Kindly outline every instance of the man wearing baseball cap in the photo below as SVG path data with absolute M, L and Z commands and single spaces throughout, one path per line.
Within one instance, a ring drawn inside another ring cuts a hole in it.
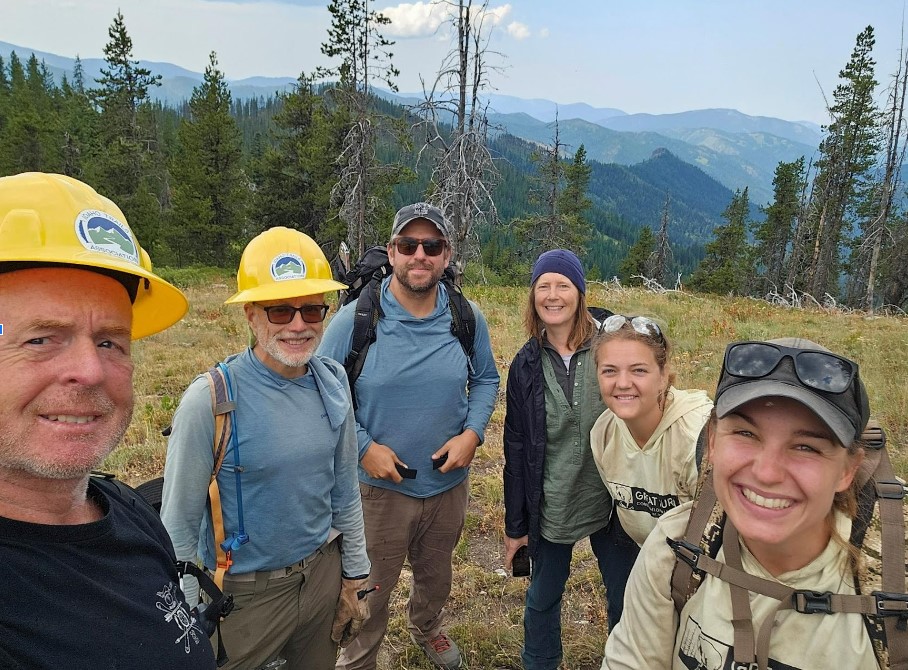
M 118 207 L 82 182 L 59 174 L 27 173 L 0 179 L 0 437 L 0 561 L 3 565 L 5 593 L 0 606 L 0 668 L 135 668 L 169 670 L 215 668 L 215 659 L 206 633 L 183 597 L 170 539 L 153 510 L 119 488 L 89 475 L 117 445 L 130 423 L 133 406 L 131 342 L 169 327 L 185 314 L 188 302 L 180 291 L 158 277 Z
M 473 356 L 469 358 L 452 329 L 452 314 L 446 285 L 440 281 L 452 255 L 449 224 L 440 209 L 424 202 L 403 206 L 394 219 L 387 253 L 394 272 L 379 286 L 381 317 L 376 325 L 376 335 L 355 386 L 359 455 L 359 475 L 368 551 L 374 567 L 368 583 L 382 585 L 371 604 L 371 613 L 359 637 L 340 653 L 337 669 L 374 669 L 389 617 L 388 603 L 406 558 L 412 568 L 412 587 L 407 611 L 409 633 L 437 668 L 458 668 L 461 652 L 444 629 L 444 609 L 452 584 L 452 556 L 464 525 L 469 483 L 469 467 L 493 410 L 499 379 L 491 349 L 487 325 L 477 306 L 471 303 L 476 320 Z M 341 309 L 328 327 L 319 352 L 342 362 L 351 352 L 356 301 Z

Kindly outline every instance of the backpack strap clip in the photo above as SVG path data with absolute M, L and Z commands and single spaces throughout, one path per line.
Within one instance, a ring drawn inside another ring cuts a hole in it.
M 882 499 L 904 500 L 906 493 L 906 488 L 904 484 L 897 480 L 879 480 L 875 482 L 877 496 Z
M 793 609 L 798 612 L 808 614 L 832 614 L 834 610 L 832 606 L 832 592 L 822 592 L 807 590 L 797 590 L 791 595 Z
M 876 615 L 880 617 L 889 617 L 898 616 L 901 620 L 899 623 L 900 630 L 905 630 L 905 627 L 908 622 L 908 594 L 878 591 L 874 591 L 871 595 L 873 596 L 876 602 Z
M 699 559 L 706 553 L 700 546 L 692 544 L 684 539 L 675 540 L 667 536 L 666 543 L 671 547 L 677 558 L 685 563 L 692 569 L 701 575 L 705 572 L 698 566 Z

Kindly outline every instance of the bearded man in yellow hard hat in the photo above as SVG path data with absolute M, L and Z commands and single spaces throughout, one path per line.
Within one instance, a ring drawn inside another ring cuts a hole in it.
M 82 182 L 60 175 L 30 173 L 0 178 L 0 550 L 5 594 L 0 603 L 0 668 L 102 668 L 207 669 L 216 667 L 210 643 L 182 595 L 170 540 L 153 510 L 123 488 L 89 475 L 118 444 L 130 422 L 133 406 L 131 341 L 161 331 L 181 319 L 188 307 L 182 292 L 153 274 L 148 255 L 140 246 L 118 207 Z
M 324 294 L 347 287 L 333 280 L 329 264 L 315 241 L 298 231 L 278 226 L 262 233 L 244 248 L 237 277 L 238 291 L 226 303 L 242 304 L 254 344 L 191 383 L 175 413 L 165 466 L 162 517 L 180 559 L 200 561 L 235 599 L 236 609 L 219 631 L 231 657 L 227 668 L 252 669 L 282 658 L 285 670 L 326 670 L 334 667 L 338 644 L 345 645 L 356 636 L 367 614 L 366 581 L 371 567 L 366 551 L 357 470 L 356 430 L 346 374 L 341 364 L 315 354 L 328 310 Z M 227 444 L 220 450 L 219 407 L 230 407 Z

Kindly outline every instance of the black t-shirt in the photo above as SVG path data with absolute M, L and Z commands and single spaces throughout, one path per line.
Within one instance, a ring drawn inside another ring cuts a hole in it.
M 104 513 L 102 520 L 86 524 L 63 526 L 32 524 L 0 517 L 0 571 L 3 594 L 0 598 L 0 668 L 122 670 L 213 670 L 216 662 L 208 637 L 193 618 L 181 592 L 174 562 L 172 544 L 163 526 L 151 509 L 104 486 L 104 492 L 92 481 L 88 494 L 98 501 Z

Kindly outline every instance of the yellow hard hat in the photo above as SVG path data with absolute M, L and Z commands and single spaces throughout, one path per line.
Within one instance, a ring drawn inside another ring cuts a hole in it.
M 139 278 L 138 292 L 133 302 L 132 338 L 137 339 L 159 332 L 179 321 L 188 309 L 188 302 L 181 291 L 154 274 L 149 256 L 141 247 L 119 208 L 110 200 L 100 195 L 88 185 L 64 175 L 40 173 L 25 173 L 0 178 L 0 272 L 6 263 L 45 265 L 81 266 L 125 273 Z
M 304 233 L 284 227 L 275 227 L 263 232 L 248 243 L 242 255 L 237 276 L 238 292 L 226 300 L 225 304 L 286 299 L 344 289 L 348 286 L 334 280 L 329 263 L 317 243 Z

